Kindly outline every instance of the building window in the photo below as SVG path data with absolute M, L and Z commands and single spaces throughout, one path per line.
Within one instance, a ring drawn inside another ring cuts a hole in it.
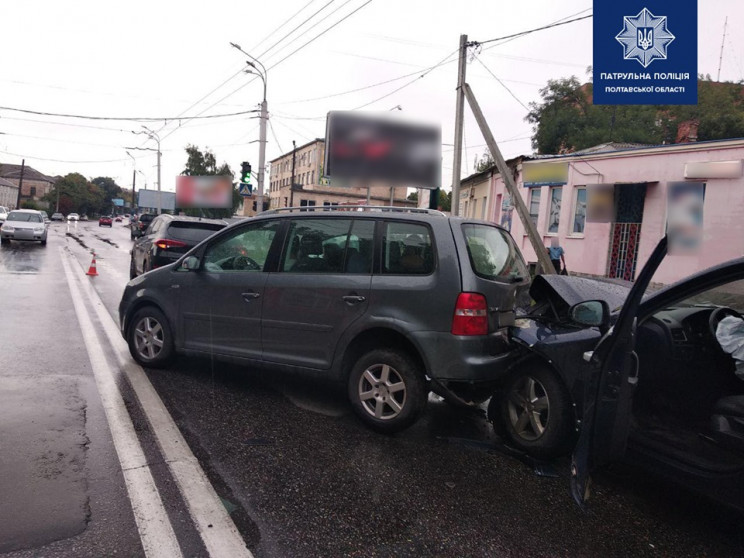
M 585 228 L 586 206 L 586 187 L 580 187 L 575 190 L 575 201 L 573 218 L 572 233 L 577 234 L 583 234 Z
M 35 197 L 37 192 L 37 190 L 35 186 L 31 186 L 30 189 L 30 195 L 31 197 Z
M 530 188 L 529 214 L 532 221 L 535 226 L 537 226 L 537 223 L 539 214 L 540 200 L 541 191 L 540 187 Z
M 301 211 L 305 211 L 312 210 L 308 208 L 315 207 L 316 203 L 315 200 L 304 200 L 304 199 L 300 201 L 300 207 L 303 208 L 307 208 Z
M 482 200 L 481 212 L 480 219 L 484 220 L 486 219 L 487 201 L 487 197 L 483 197 Z
M 547 233 L 558 233 L 562 196 L 562 187 L 552 187 L 550 190 L 550 202 Z

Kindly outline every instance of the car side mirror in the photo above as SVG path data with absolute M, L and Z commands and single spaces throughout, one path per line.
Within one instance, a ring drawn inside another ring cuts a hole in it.
M 605 331 L 609 328 L 610 316 L 609 306 L 605 300 L 591 300 L 576 304 L 569 309 L 569 317 L 574 323 L 585 326 L 599 327 L 601 331 Z
M 180 266 L 182 270 L 191 271 L 197 271 L 200 267 L 200 260 L 195 256 L 187 256 Z

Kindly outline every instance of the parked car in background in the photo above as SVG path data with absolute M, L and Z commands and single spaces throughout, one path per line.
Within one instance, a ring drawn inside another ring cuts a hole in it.
M 116 222 L 122 222 L 122 217 L 119 215 L 117 215 L 114 220 Z
M 130 273 L 130 279 L 154 269 L 172 263 L 201 241 L 227 226 L 227 222 L 220 220 L 162 214 L 153 219 L 142 237 L 136 240 L 131 252 Z
M 0 223 L 2 223 L 7 218 L 8 212 L 8 208 L 4 206 L 0 206 Z
M 65 219 L 64 218 L 63 214 L 59 212 L 56 212 L 52 214 L 51 219 L 53 221 L 62 221 Z
M 42 215 L 44 222 L 48 224 L 50 221 L 49 217 L 46 211 L 41 210 L 40 212 Z
M 157 215 L 152 214 L 144 213 L 139 215 L 135 221 L 130 225 L 130 235 L 133 240 L 143 235 L 148 226 Z
M 87 214 L 84 214 L 80 217 L 80 221 L 89 221 L 89 218 Z
M 431 390 L 456 403 L 486 401 L 518 353 L 508 340 L 508 327 L 515 323 L 515 303 L 530 285 L 530 275 L 521 254 L 509 232 L 494 223 L 446 216 L 438 211 L 371 207 L 358 211 L 291 212 L 274 210 L 234 224 L 210 237 L 174 263 L 129 281 L 119 307 L 121 330 L 136 361 L 147 367 L 164 366 L 175 352 L 235 359 L 274 369 L 304 371 L 310 376 L 336 380 L 344 385 L 355 413 L 373 430 L 390 433 L 409 427 L 424 409 Z
M 68 214 L 67 219 L 69 221 L 79 221 L 79 214 L 73 212 Z
M 20 209 L 22 210 L 13 210 L 9 212 L 7 217 L 0 228 L 0 242 L 5 245 L 10 243 L 11 240 L 22 241 L 37 241 L 44 245 L 47 243 L 47 226 L 40 211 L 34 210 Z
M 112 220 L 111 216 L 101 216 L 99 219 L 99 227 L 104 226 L 112 227 Z

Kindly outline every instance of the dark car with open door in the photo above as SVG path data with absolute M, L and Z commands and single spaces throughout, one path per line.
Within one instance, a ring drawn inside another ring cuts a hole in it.
M 535 301 L 532 313 L 518 322 L 511 339 L 522 345 L 523 359 L 513 368 L 512 379 L 492 401 L 488 413 L 495 426 L 512 445 L 539 459 L 573 451 L 571 466 L 571 492 L 582 506 L 589 493 L 589 473 L 621 457 L 654 473 L 725 504 L 744 509 L 744 365 L 739 358 L 744 350 L 744 257 L 701 272 L 655 292 L 645 292 L 668 250 L 666 237 L 658 244 L 630 290 L 617 285 L 602 286 L 576 278 L 554 277 L 534 281 L 531 292 Z M 725 319 L 733 328 L 721 328 Z M 587 300 L 576 302 L 584 292 Z M 616 307 L 617 299 L 626 299 Z
M 130 272 L 130 279 L 154 269 L 174 262 L 193 247 L 216 232 L 226 227 L 228 222 L 222 220 L 162 214 L 151 221 L 143 236 L 137 239 L 131 251 Z

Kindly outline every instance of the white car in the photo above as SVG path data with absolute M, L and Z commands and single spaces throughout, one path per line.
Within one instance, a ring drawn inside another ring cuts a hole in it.
M 75 213 L 69 213 L 67 217 L 67 220 L 70 221 L 79 221 L 79 214 Z
M 8 208 L 4 206 L 0 206 L 0 222 L 4 222 L 6 220 L 8 213 Z
M 11 240 L 22 241 L 37 241 L 46 246 L 47 238 L 47 226 L 40 211 L 34 210 L 20 209 L 9 212 L 7 217 L 0 228 L 0 242 L 4 245 L 10 244 Z

